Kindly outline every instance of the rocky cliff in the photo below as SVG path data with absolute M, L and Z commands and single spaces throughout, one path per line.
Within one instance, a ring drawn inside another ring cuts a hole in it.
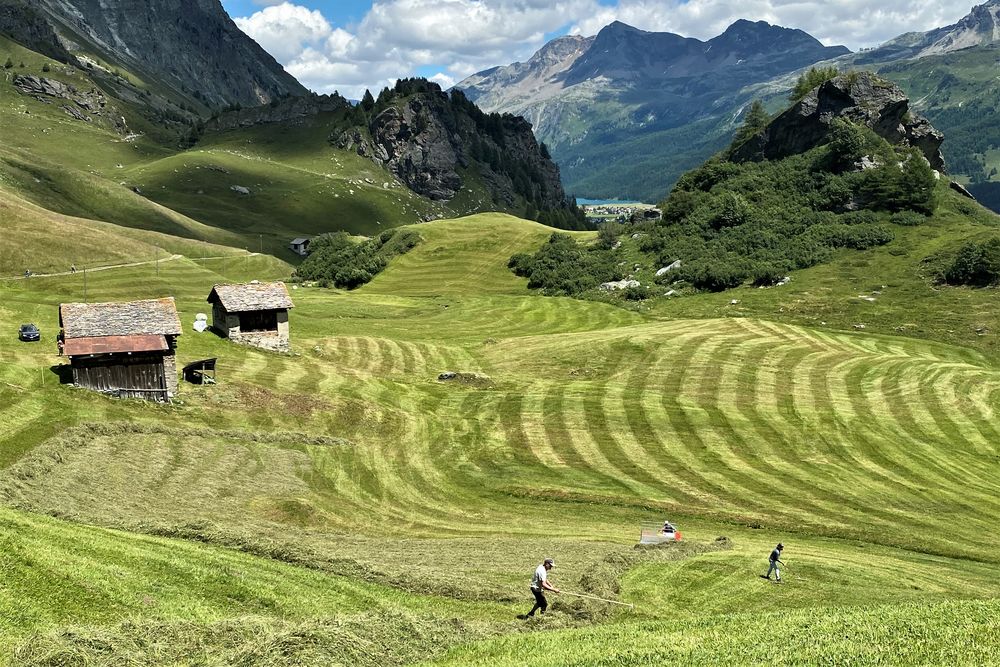
M 560 216 L 571 214 L 560 179 L 559 170 L 536 139 L 529 123 L 520 117 L 483 113 L 460 92 L 446 94 L 435 84 L 421 80 L 400 81 L 393 90 L 384 90 L 376 103 L 358 106 L 352 116 L 357 122 L 330 139 L 339 148 L 352 150 L 386 168 L 417 193 L 438 201 L 449 201 L 457 195 L 471 178 L 476 178 L 488 189 L 498 207 L 508 209 L 523 207 Z
M 234 109 L 215 116 L 205 124 L 205 132 L 224 131 L 242 127 L 250 127 L 268 124 L 293 122 L 319 114 L 333 112 L 349 108 L 351 103 L 335 92 L 331 95 L 321 95 L 311 94 L 300 96 L 290 96 L 275 100 L 266 105 Z
M 0 35 L 7 36 L 25 47 L 62 62 L 69 62 L 73 58 L 65 49 L 49 20 L 36 6 L 27 4 L 24 0 L 0 0 Z
M 844 74 L 825 82 L 807 94 L 804 98 L 774 119 L 762 132 L 734 150 L 731 157 L 735 162 L 762 159 L 776 160 L 805 152 L 829 140 L 830 126 L 834 119 L 841 117 L 870 128 L 893 145 L 908 145 L 919 149 L 934 169 L 944 171 L 944 161 L 940 148 L 944 138 L 926 119 L 912 112 L 907 96 L 898 86 L 872 73 L 863 71 Z
M 31 48 L 61 60 L 79 64 L 103 62 L 130 72 L 164 93 L 213 107 L 238 104 L 246 106 L 265 104 L 286 95 L 302 95 L 307 91 L 265 51 L 235 25 L 218 0 L 0 0 L 0 31 Z

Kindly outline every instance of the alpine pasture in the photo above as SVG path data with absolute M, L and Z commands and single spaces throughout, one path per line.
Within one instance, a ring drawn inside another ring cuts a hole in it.
M 488 214 L 419 225 L 422 242 L 357 292 L 301 287 L 292 291 L 292 355 L 255 351 L 190 328 L 214 282 L 287 278 L 291 267 L 267 256 L 177 248 L 175 259 L 87 273 L 89 301 L 176 296 L 184 327 L 178 362 L 218 356 L 218 386 L 186 386 L 171 406 L 115 400 L 59 384 L 54 340 L 59 302 L 83 299 L 83 273 L 0 281 L 0 478 L 2 651 L 9 665 L 101 664 L 533 664 L 799 664 L 1000 663 L 997 617 L 1000 505 L 1000 371 L 991 352 L 939 342 L 791 324 L 752 317 L 668 318 L 664 311 L 532 294 L 505 266 L 511 254 L 540 246 L 553 230 L 508 216 Z M 556 558 L 553 581 L 564 589 L 634 603 L 632 610 L 556 595 L 548 616 L 525 621 L 530 572 L 546 555 Z M 669 518 L 684 532 L 680 545 L 637 551 L 640 523 Z M 767 552 L 780 540 L 786 544 L 784 585 L 763 581 Z M 35 321 L 43 331 L 42 344 L 20 344 L 12 334 L 21 321 Z

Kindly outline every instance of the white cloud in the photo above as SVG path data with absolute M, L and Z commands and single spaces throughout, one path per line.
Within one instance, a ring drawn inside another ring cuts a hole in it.
M 312 10 L 283 1 L 281 4 L 270 6 L 246 18 L 236 18 L 235 21 L 239 28 L 252 37 L 266 50 L 280 62 L 285 63 L 298 55 L 308 46 L 329 36 L 334 30 L 319 10 Z
M 545 42 L 545 36 L 568 30 L 576 34 L 594 34 L 615 19 L 644 30 L 669 31 L 704 40 L 719 34 L 736 19 L 764 20 L 773 24 L 803 29 L 827 44 L 845 44 L 853 49 L 877 44 L 904 32 L 929 30 L 956 21 L 968 11 L 967 3 L 956 4 L 954 0 L 659 0 L 620 0 L 610 7 L 593 0 L 375 0 L 366 15 L 355 25 L 333 26 L 319 11 L 276 0 L 253 0 L 266 7 L 249 17 L 236 19 L 238 26 L 262 45 L 308 87 L 321 93 L 336 90 L 349 97 L 360 98 L 365 88 L 376 90 L 396 79 L 431 69 L 437 82 L 446 87 L 478 70 L 526 59 Z

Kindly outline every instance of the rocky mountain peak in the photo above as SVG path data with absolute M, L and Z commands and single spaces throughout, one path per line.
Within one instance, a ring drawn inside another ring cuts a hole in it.
M 991 0 L 971 8 L 970 13 L 954 24 L 923 33 L 906 33 L 884 44 L 876 53 L 883 57 L 902 58 L 917 58 L 950 52 L 972 47 L 1000 42 L 1000 0 Z
M 928 120 L 912 112 L 906 94 L 895 84 L 887 81 L 870 72 L 860 71 L 841 75 L 822 84 L 772 121 L 763 132 L 736 149 L 731 156 L 734 161 L 747 161 L 763 159 L 776 160 L 805 152 L 829 141 L 831 124 L 835 118 L 843 118 L 868 127 L 891 144 L 912 146 L 920 150 L 934 169 L 944 170 L 944 160 L 940 150 L 944 137 Z

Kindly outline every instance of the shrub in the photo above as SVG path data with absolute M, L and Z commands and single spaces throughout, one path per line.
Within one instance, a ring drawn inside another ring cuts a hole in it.
M 42 72 L 43 72 L 47 73 L 51 71 L 51 67 L 48 63 L 44 63 L 42 67 Z
M 528 279 L 528 287 L 543 290 L 546 294 L 575 295 L 597 287 L 600 283 L 621 279 L 622 271 L 614 261 L 615 255 L 606 248 L 599 245 L 588 247 L 579 244 L 566 234 L 554 233 L 544 245 L 534 254 L 520 253 L 510 258 L 508 265 L 515 274 Z
M 839 216 L 839 222 L 848 225 L 858 225 L 862 224 L 873 225 L 880 223 L 880 218 L 878 214 L 872 211 L 865 210 L 853 211 Z
M 881 225 L 861 224 L 856 225 L 834 224 L 813 227 L 809 232 L 822 243 L 833 248 L 851 248 L 859 250 L 864 250 L 889 243 L 895 236 L 888 228 Z
M 754 267 L 751 273 L 751 278 L 755 286 L 772 286 L 782 280 L 786 272 L 774 265 L 770 264 L 761 264 Z
M 622 291 L 622 295 L 625 300 L 632 301 L 640 301 L 648 299 L 650 296 L 650 290 L 645 286 L 631 286 Z
M 894 213 L 890 216 L 890 222 L 900 226 L 917 226 L 923 223 L 927 220 L 926 216 L 914 211 L 907 210 Z
M 8 57 L 4 64 L 4 69 L 9 69 L 13 68 L 14 64 L 13 60 L 9 57 Z
M 310 245 L 310 255 L 296 271 L 296 278 L 318 281 L 322 285 L 331 285 L 344 289 L 353 289 L 365 284 L 384 269 L 392 257 L 409 252 L 421 239 L 415 230 L 388 230 L 376 237 L 357 244 L 346 232 L 325 234 L 313 239 Z
M 749 273 L 745 268 L 734 263 L 730 259 L 716 258 L 695 264 L 683 272 L 683 277 L 695 287 L 699 289 L 703 289 L 716 292 L 740 286 L 748 279 Z
M 617 222 L 606 222 L 600 226 L 598 233 L 598 246 L 605 249 L 612 249 L 618 241 L 620 226 Z
M 993 285 L 1000 284 L 1000 238 L 994 238 L 983 242 L 971 242 L 962 247 L 952 263 L 945 272 L 945 279 L 949 284 L 958 285 L 967 285 L 983 287 Z
M 936 179 L 933 170 L 921 154 L 911 148 L 903 152 L 901 166 L 894 161 L 863 173 L 861 193 L 867 201 L 867 207 L 895 212 L 906 210 L 911 210 L 931 215 L 936 207 Z

